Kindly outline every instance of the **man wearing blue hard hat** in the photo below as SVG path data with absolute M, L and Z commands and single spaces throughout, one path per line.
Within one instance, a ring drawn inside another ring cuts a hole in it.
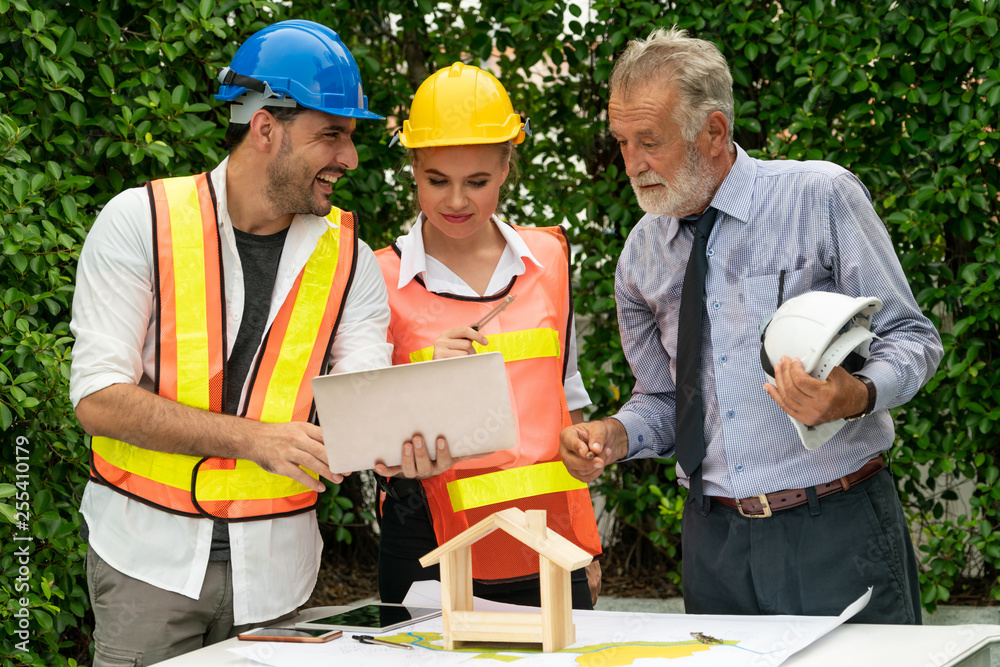
M 329 469 L 320 428 L 315 423 L 311 378 L 323 373 L 365 370 L 391 365 L 386 329 L 390 317 L 384 282 L 371 250 L 355 236 L 355 216 L 330 205 L 331 185 L 359 162 L 351 136 L 358 119 L 381 119 L 368 110 L 356 62 L 333 30 L 309 21 L 284 21 L 251 35 L 220 75 L 219 99 L 230 103 L 229 156 L 211 172 L 156 181 L 118 194 L 100 213 L 81 251 L 73 312 L 74 349 L 70 392 L 80 423 L 92 437 L 91 478 L 81 502 L 90 597 L 95 617 L 95 666 L 149 665 L 230 637 L 244 629 L 291 617 L 314 589 L 322 545 L 314 510 L 324 477 L 336 483 L 343 478 Z

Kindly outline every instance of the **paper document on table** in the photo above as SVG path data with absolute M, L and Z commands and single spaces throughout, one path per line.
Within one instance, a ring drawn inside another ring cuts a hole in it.
M 442 621 L 441 617 L 402 628 L 395 633 L 380 635 L 380 639 L 414 646 L 407 659 L 408 664 L 425 664 L 446 667 L 467 665 L 472 658 L 481 667 L 629 667 L 640 659 L 669 660 L 669 667 L 777 667 L 795 653 L 840 625 L 866 605 L 870 595 L 870 591 L 837 617 L 781 616 L 727 616 L 579 611 L 573 612 L 577 641 L 565 649 L 543 654 L 540 648 L 480 643 L 453 651 L 443 650 Z M 337 641 L 325 644 L 268 644 L 230 649 L 234 653 L 273 667 L 327 667 L 334 664 L 363 664 L 367 667 L 399 667 L 400 651 L 351 641 Z
M 870 601 L 873 589 L 870 586 L 865 593 L 857 600 L 847 607 L 825 630 L 813 635 L 808 643 L 800 646 L 789 653 L 789 657 L 793 654 L 803 649 L 841 625 L 861 611 Z

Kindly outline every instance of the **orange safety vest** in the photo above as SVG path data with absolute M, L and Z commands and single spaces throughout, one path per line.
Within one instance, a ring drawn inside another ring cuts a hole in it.
M 441 475 L 421 481 L 439 545 L 490 515 L 509 507 L 547 510 L 547 525 L 594 556 L 602 552 L 595 517 L 587 485 L 571 477 L 559 457 L 559 431 L 571 424 L 563 386 L 571 313 L 568 242 L 561 227 L 534 228 L 514 227 L 545 269 L 526 261 L 526 273 L 516 277 L 502 293 L 483 298 L 465 297 L 429 292 L 418 277 L 399 290 L 400 252 L 394 245 L 376 252 L 388 289 L 392 315 L 388 336 L 394 346 L 393 364 L 431 360 L 434 342 L 443 330 L 476 321 L 510 293 L 518 297 L 481 330 L 489 340 L 488 347 L 473 343 L 477 351 L 502 351 L 511 388 L 518 435 L 517 446 L 479 459 L 461 462 Z M 539 574 L 538 554 L 502 531 L 495 531 L 472 546 L 473 575 L 476 580 L 493 582 L 522 579 Z
M 221 414 L 231 397 L 226 397 L 226 315 L 219 229 L 214 192 L 209 173 L 161 180 L 146 184 L 152 209 L 156 300 L 156 357 L 155 392 L 166 399 Z M 327 217 L 330 223 L 294 283 L 265 336 L 253 368 L 241 417 L 272 423 L 312 420 L 314 411 L 311 379 L 320 373 L 334 337 L 354 271 L 357 244 L 353 214 L 334 208 Z M 93 437 L 90 461 L 91 479 L 146 504 L 176 514 L 233 522 L 293 515 L 314 509 L 318 494 L 288 477 L 267 472 L 255 463 L 240 459 L 192 456 L 149 450 L 106 437 Z

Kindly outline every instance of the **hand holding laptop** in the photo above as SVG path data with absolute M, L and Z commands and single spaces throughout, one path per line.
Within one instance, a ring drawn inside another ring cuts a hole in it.
M 427 442 L 421 434 L 415 434 L 412 438 L 402 444 L 402 461 L 400 465 L 391 467 L 381 463 L 376 464 L 374 469 L 376 473 L 385 477 L 393 477 L 401 474 L 408 478 L 422 479 L 435 476 L 448 470 L 454 463 L 451 456 L 447 441 L 444 437 L 437 437 L 434 442 Z M 435 459 L 431 459 L 428 447 L 435 447 L 436 451 Z
M 375 465 L 374 471 L 378 474 L 387 477 L 401 476 L 412 479 L 424 479 L 438 475 L 450 469 L 454 464 L 462 461 L 485 457 L 491 452 L 464 456 L 452 457 L 446 438 L 441 437 L 437 438 L 435 443 L 428 443 L 422 435 L 415 433 L 412 438 L 403 444 L 401 465 L 389 467 L 381 463 Z M 436 447 L 436 458 L 431 460 L 429 447 Z
M 385 477 L 402 475 L 407 478 L 422 479 L 435 476 L 444 472 L 457 462 L 486 455 L 474 455 L 452 458 L 445 438 L 437 437 L 434 444 L 426 443 L 422 435 L 416 434 L 403 444 L 401 465 L 390 467 L 380 463 L 375 466 L 375 472 Z M 480 328 L 506 308 L 514 299 L 516 295 L 509 295 L 487 313 L 484 317 L 468 326 L 457 327 L 444 331 L 434 343 L 433 360 L 467 356 L 476 354 L 473 342 L 488 346 L 489 340 L 480 332 Z M 428 447 L 436 447 L 435 458 L 431 459 Z
M 316 377 L 312 382 L 330 470 L 337 473 L 373 469 L 384 475 L 428 476 L 442 472 L 457 461 L 513 447 L 516 443 L 516 432 L 509 386 L 502 356 L 498 351 L 407 364 L 374 370 Z M 438 437 L 446 439 L 445 448 L 437 450 Z M 444 455 L 441 462 L 432 462 L 440 454 Z

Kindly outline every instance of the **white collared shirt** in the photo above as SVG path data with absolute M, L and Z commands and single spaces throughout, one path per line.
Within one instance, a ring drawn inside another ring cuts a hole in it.
M 398 238 L 396 244 L 400 251 L 400 270 L 397 288 L 401 289 L 416 277 L 420 277 L 428 291 L 475 297 L 482 296 L 440 261 L 426 254 L 421 231 L 425 218 L 421 213 L 407 234 Z M 525 273 L 525 260 L 533 262 L 540 270 L 545 268 L 533 255 L 519 234 L 511 227 L 494 216 L 490 219 L 495 223 L 507 244 L 496 267 L 484 294 L 491 295 L 505 289 L 514 277 Z M 575 317 L 571 319 L 569 347 L 564 386 L 568 408 L 571 411 L 588 406 L 591 402 L 578 369 Z
M 73 350 L 70 397 L 75 407 L 85 396 L 117 383 L 135 384 L 152 392 L 155 369 L 155 322 L 151 212 L 145 188 L 134 188 L 117 195 L 103 208 L 85 242 L 79 262 L 71 328 L 76 340 Z M 213 529 L 212 520 L 178 516 L 144 505 L 105 486 L 89 482 L 80 506 L 89 529 L 89 546 L 118 571 L 157 587 L 198 599 L 207 567 Z M 270 620 L 306 602 L 316 582 L 322 548 L 315 511 L 290 517 L 229 524 L 234 595 L 234 618 L 236 625 Z M 384 281 L 371 249 L 359 240 L 356 271 L 327 363 L 332 374 L 391 366 L 391 345 L 385 341 L 390 315 Z M 226 176 L 228 157 L 210 174 L 217 198 L 227 314 L 227 350 L 234 348 L 244 308 L 244 280 L 227 205 Z M 322 217 L 298 214 L 289 227 L 277 271 L 268 318 L 268 327 L 329 223 Z

